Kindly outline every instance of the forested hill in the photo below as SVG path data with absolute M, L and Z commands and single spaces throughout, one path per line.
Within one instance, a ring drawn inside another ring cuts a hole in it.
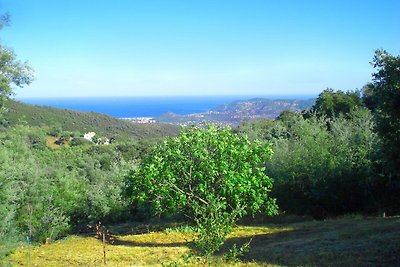
M 3 124 L 11 126 L 22 123 L 26 123 L 31 126 L 47 126 L 57 128 L 57 127 L 67 131 L 78 131 L 82 133 L 92 131 L 108 137 L 124 138 L 145 139 L 158 138 L 166 136 L 176 135 L 179 131 L 179 127 L 174 125 L 166 124 L 136 124 L 117 119 L 104 114 L 92 112 L 82 112 L 66 109 L 60 109 L 51 107 L 31 105 L 11 100 L 7 100 L 6 105 L 7 112 L 4 115 Z

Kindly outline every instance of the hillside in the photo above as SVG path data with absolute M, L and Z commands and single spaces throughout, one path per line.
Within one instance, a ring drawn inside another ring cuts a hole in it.
M 104 114 L 92 112 L 82 112 L 66 109 L 61 109 L 44 106 L 39 106 L 26 104 L 12 100 L 6 102 L 7 113 L 5 111 L 3 125 L 8 126 L 15 125 L 19 123 L 24 122 L 31 126 L 46 126 L 56 128 L 60 128 L 67 131 L 78 131 L 82 133 L 92 131 L 108 137 L 122 138 L 147 139 L 176 135 L 179 130 L 178 126 L 167 124 L 136 124 L 114 118 Z
M 275 119 L 282 111 L 286 110 L 301 111 L 310 107 L 315 103 L 315 99 L 301 100 L 289 100 L 283 99 L 273 100 L 262 98 L 255 98 L 253 99 L 236 101 L 218 106 L 206 112 L 186 115 L 180 115 L 172 113 L 167 113 L 155 119 L 156 121 L 161 122 L 185 124 L 197 124 L 207 122 L 211 122 L 230 125 L 238 125 L 241 121 L 268 120 Z

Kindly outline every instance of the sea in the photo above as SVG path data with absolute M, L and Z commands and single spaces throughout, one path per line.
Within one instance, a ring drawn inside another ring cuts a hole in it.
M 172 112 L 180 115 L 184 115 L 196 113 L 205 112 L 220 105 L 240 100 L 246 100 L 254 98 L 281 99 L 306 99 L 315 98 L 317 95 L 259 95 L 255 96 L 245 95 L 240 96 L 236 95 L 232 96 L 173 96 L 125 97 L 76 97 L 54 98 L 42 98 L 38 97 L 32 98 L 16 98 L 17 101 L 33 105 L 48 106 L 59 108 L 63 108 L 86 112 L 97 112 L 106 114 L 116 118 L 156 117 L 168 112 Z

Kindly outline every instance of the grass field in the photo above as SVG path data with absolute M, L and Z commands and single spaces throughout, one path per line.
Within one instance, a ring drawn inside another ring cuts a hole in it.
M 296 223 L 267 224 L 260 226 L 238 226 L 229 237 L 221 252 L 210 260 L 193 257 L 189 258 L 185 257 L 190 251 L 194 233 L 183 227 L 165 229 L 163 226 L 142 226 L 142 230 L 138 230 L 140 226 L 132 226 L 128 224 L 111 227 L 111 232 L 116 234 L 114 244 L 106 244 L 107 266 L 201 266 L 205 265 L 220 266 L 400 266 L 400 217 L 378 218 L 367 218 L 348 217 L 339 219 L 322 221 L 323 222 L 312 221 Z M 31 248 L 31 266 L 103 266 L 103 257 L 102 242 L 90 236 L 71 236 L 59 241 Z M 240 262 L 228 262 L 223 259 L 222 254 L 235 243 L 239 245 L 248 241 L 252 239 L 249 252 L 242 257 Z M 28 266 L 28 260 L 27 247 L 19 247 L 7 259 L 13 266 Z

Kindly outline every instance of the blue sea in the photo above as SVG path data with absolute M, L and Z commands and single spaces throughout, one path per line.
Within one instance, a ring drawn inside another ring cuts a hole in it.
M 239 100 L 246 100 L 257 97 L 261 97 L 271 99 L 308 99 L 316 97 L 316 95 L 277 95 L 261 96 L 194 96 L 142 97 L 100 97 L 60 98 L 17 98 L 16 100 L 26 103 L 35 105 L 48 106 L 59 108 L 65 108 L 79 111 L 90 112 L 100 112 L 118 118 L 147 117 L 156 117 L 168 112 L 173 112 L 177 114 L 184 115 L 195 113 L 204 112 L 220 105 Z

